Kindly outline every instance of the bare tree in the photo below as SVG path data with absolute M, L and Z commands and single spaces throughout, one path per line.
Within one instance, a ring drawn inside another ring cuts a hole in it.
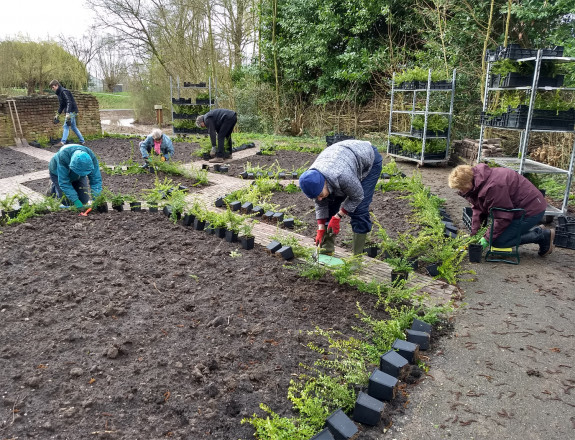
M 85 34 L 78 38 L 66 36 L 61 34 L 57 37 L 60 45 L 69 53 L 77 58 L 85 66 L 87 73 L 87 82 L 89 82 L 90 75 L 89 71 L 90 66 L 101 50 L 106 44 L 106 40 L 98 34 L 96 26 L 92 26 Z
M 254 27 L 253 22 L 254 16 L 251 11 L 255 8 L 254 0 L 220 0 L 219 7 L 223 12 L 221 18 L 218 14 L 216 18 L 220 30 L 222 40 L 226 42 L 230 52 L 231 68 L 241 66 L 243 56 L 247 47 L 251 42 L 254 37 L 252 33 Z
M 98 73 L 101 77 L 106 91 L 112 92 L 115 85 L 119 84 L 128 74 L 128 61 L 129 59 L 128 52 L 116 38 L 109 36 L 102 39 L 102 45 L 101 49 L 98 53 L 96 60 Z

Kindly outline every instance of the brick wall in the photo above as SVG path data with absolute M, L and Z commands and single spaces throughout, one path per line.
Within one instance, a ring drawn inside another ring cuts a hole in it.
M 475 165 L 477 160 L 479 147 L 479 140 L 471 139 L 466 138 L 466 139 L 454 141 L 451 148 L 450 163 L 452 165 L 456 165 L 465 164 L 473 166 Z M 491 139 L 484 139 L 482 150 L 482 157 L 492 157 L 503 156 L 503 150 L 501 147 L 501 139 L 497 138 Z
M 62 125 L 64 121 L 64 114 L 61 115 L 60 124 L 54 126 L 53 119 L 58 107 L 58 99 L 56 95 L 16 96 L 15 100 L 24 137 L 28 142 L 40 139 L 56 138 L 60 140 L 62 132 Z M 79 109 L 79 116 L 77 120 L 78 127 L 83 135 L 102 134 L 98 102 L 94 96 L 79 92 L 72 92 Z M 14 129 L 7 102 L 7 95 L 0 95 L 0 146 L 14 146 Z M 76 136 L 71 130 L 69 139 L 75 140 Z

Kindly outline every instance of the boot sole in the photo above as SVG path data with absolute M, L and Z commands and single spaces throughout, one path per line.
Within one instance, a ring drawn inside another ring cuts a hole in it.
M 550 229 L 550 246 L 548 250 L 543 254 L 540 254 L 541 257 L 548 255 L 552 253 L 554 247 L 553 242 L 554 244 L 555 230 L 556 229 Z

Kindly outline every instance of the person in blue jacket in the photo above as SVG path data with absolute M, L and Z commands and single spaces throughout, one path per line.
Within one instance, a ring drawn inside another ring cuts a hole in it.
M 94 199 L 99 196 L 102 190 L 102 181 L 98 159 L 89 148 L 78 144 L 70 144 L 61 148 L 51 159 L 49 165 L 49 172 L 52 185 L 52 193 L 58 198 L 63 198 L 63 204 L 68 206 L 72 205 L 79 209 L 83 208 L 90 200 L 88 189 L 90 189 L 92 198 Z
M 162 161 L 169 161 L 170 157 L 174 155 L 174 149 L 172 141 L 167 135 L 163 134 L 161 130 L 156 128 L 152 130 L 151 134 L 146 137 L 146 139 L 139 144 L 141 154 L 145 162 L 147 163 L 149 159 L 149 155 L 154 153 L 160 155 Z
M 65 122 L 63 126 L 63 132 L 61 142 L 55 145 L 57 147 L 61 147 L 66 144 L 68 138 L 70 127 L 78 138 L 80 144 L 84 145 L 85 141 L 76 124 L 76 119 L 78 112 L 78 108 L 72 93 L 61 85 L 58 80 L 52 80 L 50 84 L 51 89 L 55 92 L 59 100 L 59 107 L 54 119 L 55 124 L 59 121 L 58 116 L 65 110 Z

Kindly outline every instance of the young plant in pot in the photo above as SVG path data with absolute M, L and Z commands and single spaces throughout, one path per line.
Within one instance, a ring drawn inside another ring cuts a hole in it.
M 225 236 L 226 241 L 230 242 L 230 243 L 238 241 L 238 236 L 242 223 L 244 223 L 244 219 L 242 216 L 235 214 L 228 208 L 224 215 L 226 221 L 226 225 L 227 229 Z
M 175 223 L 181 218 L 182 214 L 187 208 L 186 195 L 185 191 L 179 190 L 173 190 L 170 194 L 168 198 L 168 205 L 164 208 L 170 207 L 170 220 Z
M 125 202 L 129 203 L 130 207 L 131 212 L 136 212 L 141 211 L 141 202 L 137 200 L 136 196 L 130 194 L 125 196 Z
M 211 212 L 209 219 L 210 225 L 214 230 L 214 234 L 219 238 L 223 239 L 226 237 L 227 229 L 227 212 L 222 213 L 216 212 Z M 229 207 L 228 210 L 229 212 Z
M 412 264 L 405 258 L 401 257 L 397 257 L 384 260 L 392 267 L 391 278 L 392 284 L 399 280 L 407 280 L 408 276 L 413 270 Z
M 109 199 L 110 199 L 112 206 L 113 209 L 119 212 L 123 211 L 124 207 L 125 196 L 123 194 L 119 193 L 110 193 Z
M 249 250 L 254 248 L 255 242 L 255 238 L 253 234 L 253 228 L 257 222 L 255 219 L 251 221 L 244 221 L 240 228 L 240 242 L 243 249 Z
M 94 199 L 92 203 L 92 207 L 97 211 L 101 213 L 107 213 L 108 211 L 108 207 L 106 195 L 103 191 L 101 194 L 94 198 Z

